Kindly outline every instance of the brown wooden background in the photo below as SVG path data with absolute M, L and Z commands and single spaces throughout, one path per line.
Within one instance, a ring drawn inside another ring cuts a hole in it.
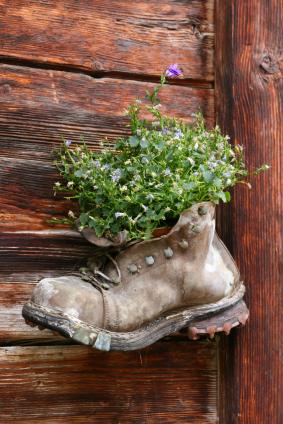
M 278 89 L 281 79 L 279 38 L 272 39 L 272 30 L 279 34 L 278 10 L 283 3 L 279 0 L 271 0 L 267 10 L 266 1 L 206 0 L 144 0 L 137 2 L 126 0 L 29 0 L 0 0 L 0 229 L 1 233 L 0 308 L 0 423 L 145 423 L 215 423 L 219 420 L 224 423 L 263 424 L 266 416 L 271 424 L 279 424 L 280 378 L 281 363 L 278 337 L 281 329 L 278 261 L 279 257 L 279 238 L 272 213 L 277 208 L 277 220 L 281 209 L 277 199 L 279 176 L 279 125 L 268 132 L 264 123 L 272 127 L 272 116 L 279 118 L 282 104 L 278 98 Z M 184 68 L 186 79 L 168 86 L 162 96 L 166 110 L 190 121 L 194 112 L 201 108 L 210 126 L 215 122 L 215 111 L 219 122 L 232 137 L 248 146 L 248 158 L 274 164 L 273 172 L 256 182 L 253 194 L 237 190 L 237 208 L 233 205 L 221 212 L 221 229 L 223 237 L 234 251 L 248 284 L 248 296 L 254 318 L 246 329 L 236 330 L 230 340 L 193 342 L 177 337 L 168 338 L 145 350 L 128 353 L 103 353 L 70 343 L 46 330 L 42 331 L 26 326 L 21 316 L 21 307 L 28 298 L 37 280 L 44 276 L 58 275 L 78 265 L 92 249 L 73 232 L 48 225 L 46 219 L 60 216 L 69 209 L 68 203 L 59 197 L 54 198 L 52 186 L 58 178 L 52 162 L 51 150 L 59 144 L 62 136 L 77 141 L 82 134 L 94 148 L 105 135 L 111 140 L 125 132 L 124 107 L 154 83 L 167 65 L 177 62 Z M 254 354 L 259 354 L 256 372 L 253 367 Z M 246 123 L 252 110 L 253 130 Z M 263 186 L 265 205 L 260 204 Z M 253 96 L 258 96 L 258 103 L 253 102 Z M 258 108 L 262 108 L 262 115 L 257 115 Z M 264 384 L 269 394 L 259 384 Z

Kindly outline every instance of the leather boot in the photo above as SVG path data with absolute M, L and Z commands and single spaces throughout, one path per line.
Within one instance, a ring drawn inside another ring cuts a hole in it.
M 248 312 L 243 301 L 244 287 L 235 264 L 230 254 L 215 232 L 214 205 L 208 201 L 195 205 L 181 214 L 178 222 L 167 235 L 133 244 L 123 249 L 114 258 L 108 254 L 91 258 L 88 263 L 88 268 L 77 274 L 55 278 L 45 278 L 38 283 L 29 302 L 23 307 L 23 315 L 28 322 L 52 329 L 81 343 L 103 350 L 130 350 L 142 348 L 163 337 L 179 330 L 184 326 L 189 327 L 189 335 L 194 339 L 203 334 L 214 336 L 215 332 L 224 330 L 227 334 L 232 327 L 246 321 Z

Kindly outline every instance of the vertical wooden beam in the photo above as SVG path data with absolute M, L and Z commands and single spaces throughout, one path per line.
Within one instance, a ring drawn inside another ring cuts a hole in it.
M 251 169 L 263 163 L 271 164 L 271 169 L 263 175 L 252 179 L 252 191 L 240 186 L 235 190 L 232 205 L 225 214 L 228 225 L 224 224 L 223 236 L 233 252 L 247 287 L 246 299 L 250 310 L 250 320 L 245 328 L 237 330 L 232 337 L 221 341 L 220 364 L 220 422 L 226 424 L 261 424 L 265 423 L 278 424 L 283 422 L 283 370 L 282 341 L 283 282 L 280 273 L 280 250 L 282 246 L 282 220 L 283 216 L 282 193 L 282 167 L 283 133 L 282 129 L 283 91 L 282 75 L 283 69 L 283 0 L 216 0 L 216 104 L 217 120 L 222 129 L 230 135 L 235 143 L 244 145 L 247 164 Z M 228 233 L 228 226 L 233 230 Z

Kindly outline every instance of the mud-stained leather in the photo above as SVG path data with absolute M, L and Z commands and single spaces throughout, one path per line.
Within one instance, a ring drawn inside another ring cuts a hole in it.
M 37 304 L 62 312 L 90 324 L 113 331 L 132 331 L 171 311 L 176 311 L 188 306 L 201 305 L 215 302 L 229 295 L 239 283 L 239 272 L 230 254 L 215 232 L 214 205 L 208 201 L 195 205 L 181 214 L 178 222 L 167 235 L 135 244 L 121 251 L 115 259 L 121 271 L 121 284 L 112 286 L 109 290 L 100 291 L 87 282 L 75 276 L 65 276 L 57 278 L 46 278 L 40 281 L 34 291 L 32 301 Z M 114 264 L 110 261 L 103 273 L 113 278 L 118 277 Z

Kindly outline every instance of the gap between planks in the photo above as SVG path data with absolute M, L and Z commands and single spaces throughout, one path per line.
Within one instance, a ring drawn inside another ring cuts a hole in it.
M 102 79 L 107 78 L 129 80 L 141 82 L 159 83 L 160 78 L 149 74 L 136 74 L 119 71 L 89 71 L 83 68 L 80 68 L 69 65 L 50 62 L 35 61 L 26 59 L 12 58 L 0 55 L 0 65 L 9 65 L 28 68 L 57 71 L 63 71 L 68 73 L 86 75 L 95 79 Z M 214 81 L 208 81 L 200 79 L 186 78 L 181 79 L 173 79 L 169 81 L 169 85 L 184 86 L 193 88 L 214 89 Z

